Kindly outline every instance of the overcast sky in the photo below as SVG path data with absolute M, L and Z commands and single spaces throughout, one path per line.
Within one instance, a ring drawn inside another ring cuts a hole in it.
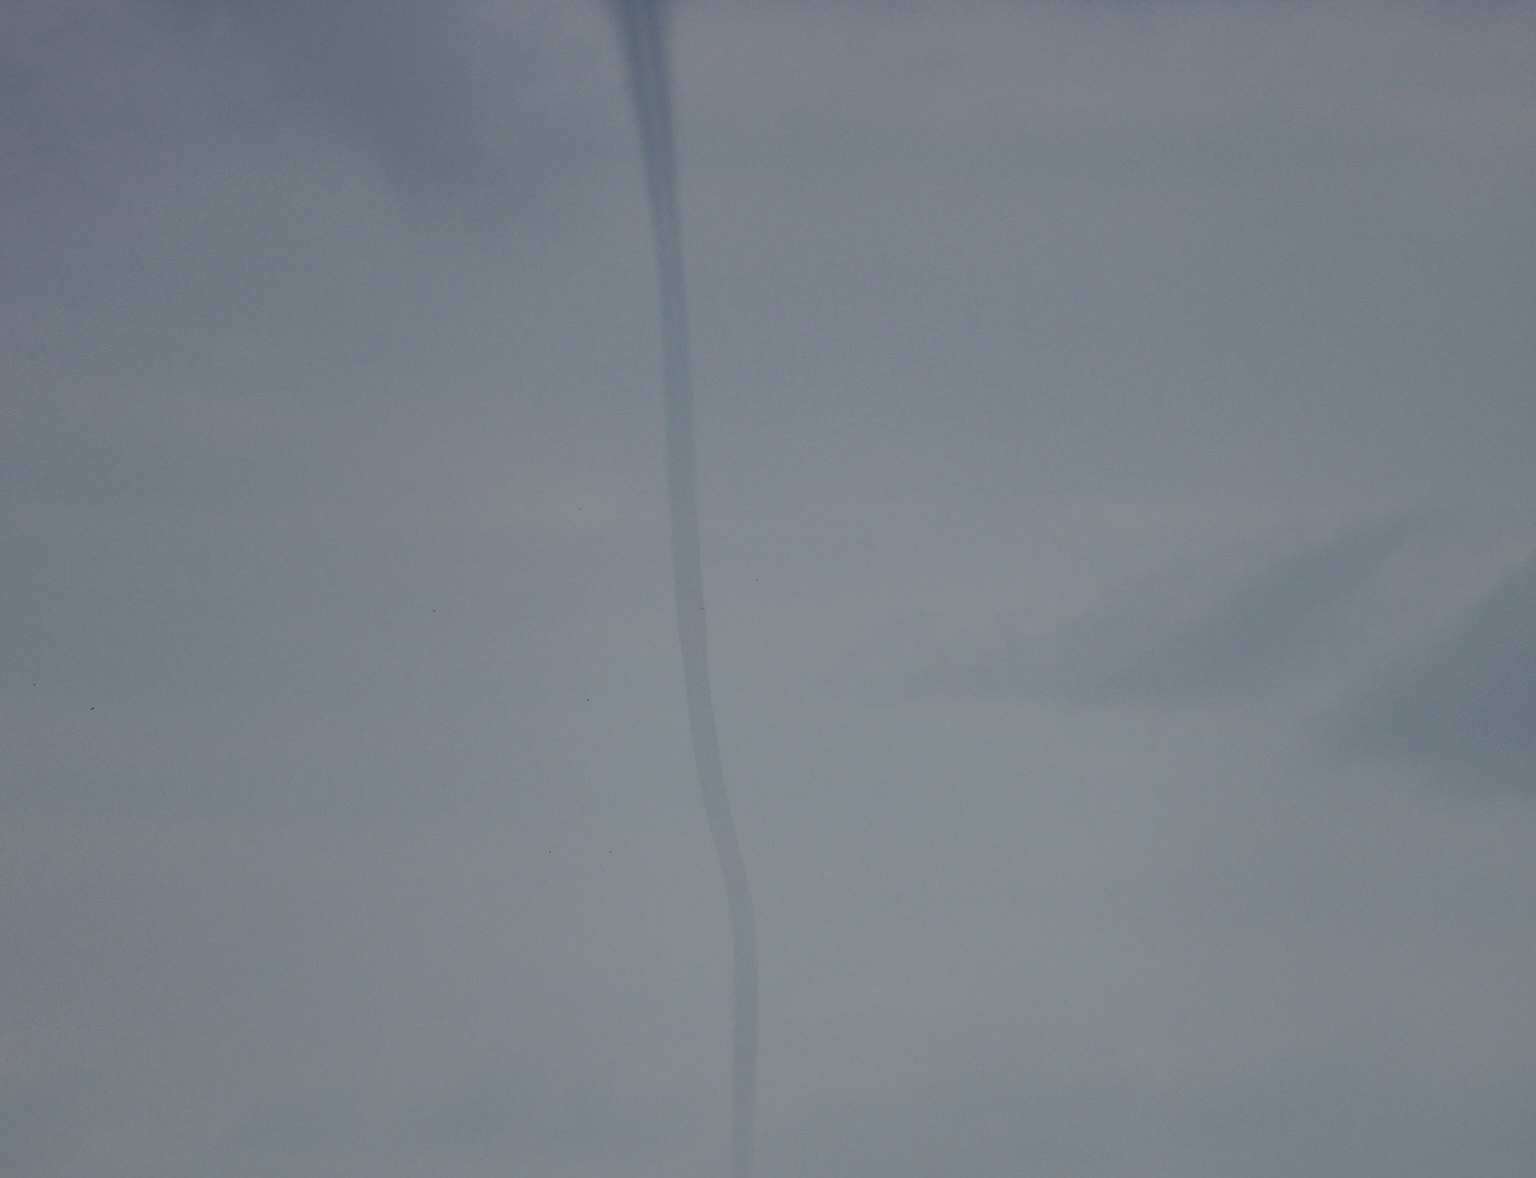
M 1526 1178 L 1536 1149 L 1536 390 L 1536 16 L 1521 4 L 696 2 L 677 6 L 674 40 L 684 231 L 693 300 L 705 571 L 726 769 L 757 900 L 762 971 L 760 1168 L 764 1178 L 1293 1178 Z M 638 154 L 613 34 L 596 0 L 7 0 L 0 31 L 0 1169 L 22 1175 L 629 1178 L 720 1174 L 727 1130 L 726 915 L 690 762 L 671 612 L 653 268 Z

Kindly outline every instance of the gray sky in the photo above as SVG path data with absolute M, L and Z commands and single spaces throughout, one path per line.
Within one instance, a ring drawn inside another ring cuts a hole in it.
M 678 6 L 674 45 L 715 681 L 730 788 L 760 910 L 763 1175 L 1523 1177 L 1535 1152 L 1536 600 L 1536 395 L 1536 21 L 1523 5 L 698 3 Z M 0 18 L 0 376 L 0 930 L 0 1166 L 30 1178 L 85 1174 L 614 1178 L 717 1173 L 726 1134 L 726 917 L 692 779 L 671 616 L 650 242 L 623 75 L 599 4 L 18 0 Z

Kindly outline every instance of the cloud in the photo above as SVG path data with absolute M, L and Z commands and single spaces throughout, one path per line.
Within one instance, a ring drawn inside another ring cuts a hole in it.
M 1401 657 L 1371 690 L 1332 717 L 1330 741 L 1336 749 L 1356 756 L 1383 757 L 1436 770 L 1466 771 L 1527 794 L 1536 780 L 1536 557 L 1530 557 L 1508 574 L 1443 637 Z
M 1536 809 L 1504 654 L 1523 645 L 1527 576 L 1460 616 L 1529 551 L 1533 476 L 1533 34 L 1528 7 L 1483 16 L 1420 5 L 693 3 L 676 11 L 680 195 L 696 325 L 700 504 L 718 706 L 763 935 L 762 1173 L 1015 1173 L 1033 1158 L 1118 1174 L 1242 1175 L 1298 1158 L 1317 1174 L 1523 1178 L 1529 1168 Z M 668 601 L 652 256 L 620 62 L 597 2 L 16 0 L 7 5 L 0 121 L 0 417 L 0 750 L 0 1147 L 18 1175 L 264 1173 L 290 1178 L 717 1177 L 728 1098 L 723 905 L 692 787 Z M 1386 685 L 1441 755 L 1314 756 L 1315 715 L 1404 657 L 1413 669 Z M 904 676 L 945 654 L 977 655 L 946 693 L 903 694 Z M 1456 519 L 1427 538 L 1376 513 L 1409 502 Z M 1474 782 L 1481 747 L 1499 747 L 1505 791 L 1411 787 Z
M 946 1175 L 975 1178 L 1022 1171 L 1051 1176 L 1148 1173 L 1214 1178 L 1237 1171 L 1260 1178 L 1286 1178 L 1300 1168 L 1310 1173 L 1344 1172 L 1363 1178 L 1405 1173 L 1429 1174 L 1476 1154 L 1482 1175 L 1516 1178 L 1518 1154 L 1533 1141 L 1520 1113 L 1519 1075 L 1506 1075 L 1507 1088 L 1491 1084 L 1462 1099 L 1444 1080 L 1391 1067 L 1391 1050 L 1356 1050 L 1345 1058 L 1307 1042 L 1221 1067 L 1161 1078 L 1152 1071 L 1081 1070 L 1076 1061 L 1049 1053 L 1043 1034 L 1027 1023 L 972 1030 L 933 1046 L 919 1075 L 828 1098 L 790 1126 L 769 1149 L 765 1173 L 806 1178 L 874 1178 L 878 1175 Z
M 92 235 L 89 222 L 108 213 L 148 178 L 176 172 L 184 159 L 218 147 L 256 149 L 287 138 L 311 141 L 380 173 L 405 211 L 429 222 L 472 220 L 486 227 L 502 224 L 557 175 L 599 155 L 618 139 L 603 115 L 612 64 L 595 15 L 579 4 L 523 3 L 512 16 L 496 6 L 455 0 L 430 5 L 408 0 L 275 0 L 268 4 L 242 0 L 22 0 L 7 13 L 9 35 L 0 55 L 9 88 L 0 116 L 0 157 L 9 165 L 0 207 L 8 213 L 4 240 L 16 251 L 6 282 L 36 286 L 56 277 L 16 227 L 21 217 L 33 238 L 43 229 L 52 252 Z M 588 68 L 570 73 L 567 58 L 590 54 Z
M 43 573 L 46 563 L 46 547 L 34 537 L 3 526 L 10 521 L 0 521 L 0 567 L 4 567 L 6 573 L 0 583 L 0 666 L 0 680 L 11 674 L 34 682 L 41 659 L 41 650 L 46 632 L 41 621 L 44 594 Z
M 932 671 L 919 680 L 978 695 L 1035 697 L 1093 704 L 1137 703 L 1154 705 L 1205 704 L 1261 695 L 1326 661 L 1331 645 L 1341 637 L 1358 593 L 1422 523 L 1399 514 L 1341 528 L 1328 537 L 1266 560 L 1259 571 L 1232 577 L 1230 560 L 1191 561 L 1115 593 L 1105 605 L 1091 610 L 1035 642 L 1017 642 L 978 657 L 968 665 Z
M 458 0 L 429 6 L 402 0 L 326 0 L 317 4 L 286 0 L 262 3 L 245 0 L 151 0 L 151 4 L 174 17 L 177 30 L 190 35 L 182 50 L 208 49 L 211 29 L 236 34 L 240 46 L 271 71 L 273 89 L 293 101 L 294 112 L 371 154 L 389 176 L 410 190 L 464 184 L 487 177 L 490 162 L 474 69 L 479 39 L 487 34 L 477 7 Z M 498 62 L 501 78 L 511 83 L 498 96 L 504 99 L 501 124 L 516 116 L 517 81 L 528 70 L 511 43 Z
M 601 880 L 624 870 L 666 893 L 648 857 L 623 856 L 515 823 L 421 823 L 393 830 L 357 822 L 260 827 L 220 821 L 141 821 L 101 817 L 9 823 L 6 861 L 28 884 L 0 900 L 13 954 L 4 989 L 7 1051 L 0 1065 L 0 1148 L 29 1176 L 100 1170 L 124 1155 L 174 1178 L 190 1178 L 212 1164 L 286 1173 L 420 1173 L 436 1157 L 456 1175 L 495 1165 L 538 1175 L 578 1158 L 607 1165 L 618 1156 L 653 1159 L 690 1125 L 692 1050 L 687 1040 L 667 1041 L 678 1015 L 669 992 L 652 993 L 658 961 L 624 950 L 618 923 L 635 915 L 604 910 Z M 681 1073 L 669 1080 L 655 1072 L 668 1062 Z

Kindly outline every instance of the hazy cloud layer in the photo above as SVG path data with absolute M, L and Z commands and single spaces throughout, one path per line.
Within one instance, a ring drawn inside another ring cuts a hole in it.
M 1528 794 L 1536 771 L 1536 559 L 1527 559 L 1507 574 L 1446 633 L 1392 667 L 1367 694 L 1364 702 L 1341 712 L 1334 734 L 1345 750 L 1411 762 L 1428 762 L 1433 769 L 1454 774 L 1469 769 Z
M 1274 691 L 1294 676 L 1329 660 L 1359 620 L 1360 590 L 1402 543 L 1412 522 L 1393 518 L 1357 525 L 1278 557 L 1270 556 L 1258 571 L 1224 575 L 1220 561 L 1185 561 L 1124 589 L 1116 599 L 1059 627 L 1035 646 L 1016 642 L 999 651 L 983 653 L 968 666 L 939 667 L 917 678 L 918 687 L 991 695 L 1048 698 L 1087 703 L 1217 704 Z
M 703 553 L 720 724 L 758 907 L 762 971 L 761 1174 L 1242 1174 L 1513 1178 L 1530 1165 L 1536 833 L 1529 734 L 1536 269 L 1536 27 L 1523 7 L 1314 6 L 700 3 L 678 6 L 675 45 L 684 237 L 694 304 Z M 724 911 L 693 789 L 671 625 L 650 241 L 621 68 L 599 5 L 66 2 L 10 4 L 2 39 L 0 278 L 0 929 L 0 1154 L 17 1174 L 508 1175 L 556 1178 L 714 1174 L 726 1140 Z M 913 692 L 933 667 L 997 669 L 991 690 Z

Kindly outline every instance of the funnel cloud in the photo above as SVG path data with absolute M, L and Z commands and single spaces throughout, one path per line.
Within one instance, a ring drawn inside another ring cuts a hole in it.
M 687 308 L 676 175 L 676 151 L 671 109 L 663 4 L 656 0 L 613 0 L 640 136 L 654 237 L 660 308 L 668 484 L 675 607 L 693 749 L 701 798 L 724 880 L 733 949 L 732 1018 L 732 1173 L 737 1178 L 750 1175 L 756 1080 L 757 1026 L 757 980 L 754 914 L 749 884 L 726 788 L 708 672 L 707 631 L 700 547 Z

